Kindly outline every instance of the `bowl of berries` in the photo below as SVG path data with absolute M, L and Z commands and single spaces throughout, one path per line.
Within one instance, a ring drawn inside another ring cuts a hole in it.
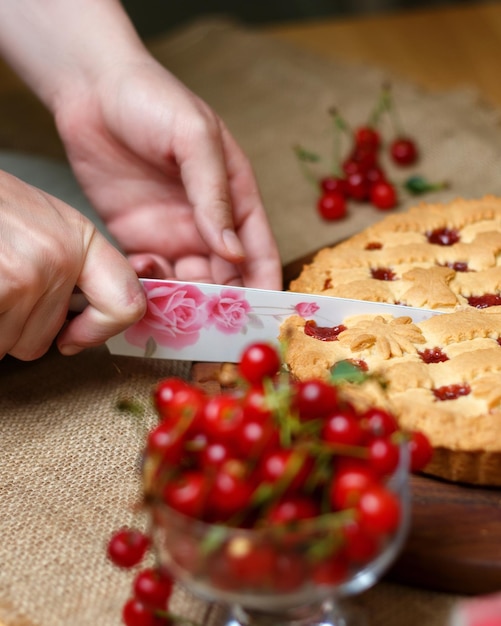
M 238 365 L 238 383 L 212 396 L 190 383 L 173 377 L 159 382 L 152 396 L 160 420 L 147 436 L 142 465 L 144 500 L 150 522 L 149 537 L 163 578 L 175 580 L 200 598 L 228 607 L 220 626 L 294 625 L 299 626 L 351 626 L 364 623 L 344 612 L 343 600 L 374 586 L 396 558 L 406 539 L 410 517 L 409 472 L 427 461 L 428 450 L 419 433 L 403 432 L 388 409 L 355 402 L 346 389 L 362 384 L 365 375 L 352 364 L 342 363 L 342 384 L 338 371 L 331 380 L 294 381 L 282 370 L 279 352 L 271 345 L 254 343 L 245 350 Z M 166 605 L 152 611 L 171 620 L 157 623 L 174 623 Z

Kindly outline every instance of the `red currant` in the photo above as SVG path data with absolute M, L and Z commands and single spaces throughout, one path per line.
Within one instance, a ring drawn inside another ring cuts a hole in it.
M 377 208 L 381 210 L 388 210 L 393 208 L 397 205 L 398 201 L 397 193 L 395 188 L 392 184 L 385 181 L 381 181 L 372 185 L 370 192 L 370 202 Z
M 171 403 L 176 393 L 180 390 L 188 388 L 188 383 L 180 378 L 173 377 L 166 379 L 159 382 L 154 390 L 153 399 L 155 407 L 161 418 L 167 417 L 169 412 L 170 403 Z
M 163 498 L 166 504 L 172 508 L 185 515 L 192 517 L 201 517 L 207 500 L 208 488 L 207 479 L 203 472 L 194 470 L 183 472 L 169 480 L 166 484 L 163 490 Z
M 369 486 L 361 493 L 356 506 L 361 526 L 366 531 L 372 534 L 378 535 L 393 532 L 397 529 L 400 521 L 400 503 L 395 495 L 380 485 L 374 484 Z
M 358 420 L 353 412 L 345 410 L 339 410 L 329 414 L 325 419 L 321 435 L 323 441 L 333 444 L 358 445 L 362 440 L 363 431 Z
M 379 148 L 381 141 L 380 135 L 378 131 L 374 128 L 369 126 L 362 126 L 357 129 L 355 133 L 355 141 L 357 146 L 365 146 L 375 151 Z
M 280 368 L 280 359 L 277 350 L 269 344 L 263 343 L 255 343 L 244 350 L 239 363 L 239 371 L 242 377 L 252 385 L 260 384 L 264 379 L 274 377 Z
M 344 195 L 337 191 L 331 191 L 323 194 L 318 200 L 317 207 L 319 213 L 325 220 L 335 220 L 344 218 L 347 213 L 347 203 Z
M 124 605 L 122 613 L 122 619 L 125 626 L 169 626 L 173 623 L 168 618 L 155 615 L 155 611 L 147 607 L 139 600 L 135 598 L 130 598 Z
M 293 522 L 297 522 L 301 520 L 313 518 L 319 515 L 319 509 L 317 504 L 313 502 L 311 498 L 296 496 L 285 496 L 272 506 L 268 512 L 267 520 L 273 524 L 287 524 Z
M 324 194 L 335 192 L 339 193 L 346 198 L 348 192 L 347 183 L 345 179 L 340 177 L 332 176 L 328 176 L 320 180 L 320 185 L 321 189 Z
M 148 568 L 138 573 L 133 582 L 133 589 L 135 598 L 151 609 L 166 609 L 173 587 L 173 580 L 166 572 L 158 568 Z
M 410 465 L 411 471 L 416 472 L 420 471 L 425 468 L 427 464 L 431 461 L 433 454 L 433 448 L 427 436 L 423 433 L 419 431 L 412 431 L 409 444 L 410 458 L 411 458 Z
M 418 150 L 416 144 L 411 138 L 401 137 L 393 141 L 390 146 L 390 151 L 391 157 L 395 163 L 405 166 L 414 164 L 418 159 Z
M 356 504 L 360 498 L 362 493 L 370 486 L 377 482 L 377 477 L 373 471 L 363 464 L 349 463 L 353 466 L 341 469 L 335 474 L 330 487 L 330 501 L 332 506 L 335 510 L 350 508 Z
M 381 476 L 388 475 L 395 471 L 398 465 L 400 457 L 399 447 L 388 438 L 379 437 L 370 441 L 368 446 L 370 466 Z
M 244 417 L 243 409 L 239 400 L 235 397 L 229 394 L 220 394 L 214 396 L 207 401 L 204 408 L 201 419 L 202 427 L 209 439 L 220 442 L 235 439 Z
M 370 185 L 365 173 L 366 172 L 356 171 L 347 175 L 348 191 L 350 197 L 357 201 L 365 201 L 369 198 L 370 192 Z
M 255 487 L 248 477 L 245 465 L 237 460 L 231 459 L 218 469 L 213 482 L 210 494 L 210 506 L 211 512 L 215 514 L 216 518 L 221 518 L 226 519 L 239 512 L 245 509 L 249 506 Z
M 136 529 L 128 528 L 124 528 L 115 532 L 111 537 L 107 546 L 107 557 L 116 565 L 123 568 L 131 568 L 141 562 L 150 544 L 149 538 L 142 532 Z
M 298 412 L 301 419 L 307 420 L 325 416 L 332 410 L 336 409 L 338 401 L 337 391 L 335 387 L 324 381 L 317 379 L 313 379 L 299 382 L 294 386 L 294 392 L 293 405 Z

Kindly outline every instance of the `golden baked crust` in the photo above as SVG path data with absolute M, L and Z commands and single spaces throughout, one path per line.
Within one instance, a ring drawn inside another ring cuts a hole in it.
M 468 483 L 501 486 L 501 198 L 488 196 L 474 200 L 458 199 L 446 204 L 420 204 L 401 214 L 393 214 L 337 246 L 321 250 L 289 288 L 294 291 L 408 305 L 446 312 L 414 325 L 402 306 L 402 317 L 357 316 L 342 322 L 348 328 L 333 341 L 323 341 L 304 334 L 305 320 L 296 316 L 284 321 L 280 336 L 285 348 L 285 361 L 295 377 L 302 379 L 312 376 L 328 377 L 335 362 L 346 359 L 364 362 L 370 370 L 387 380 L 385 392 L 371 400 L 390 405 L 403 427 L 425 431 L 435 449 L 434 457 L 425 472 L 450 480 Z M 441 352 L 445 360 L 431 363 L 428 351 Z M 439 399 L 448 389 L 452 399 Z
M 350 317 L 343 321 L 344 330 L 333 341 L 325 341 L 304 333 L 306 320 L 298 316 L 290 316 L 281 326 L 280 339 L 284 347 L 284 360 L 294 377 L 300 379 L 314 377 L 329 378 L 333 365 L 346 359 L 366 365 L 369 371 L 385 382 L 384 389 L 372 389 L 367 400 L 391 408 L 403 428 L 421 430 L 426 434 L 437 451 L 426 472 L 446 479 L 477 484 L 501 485 L 501 346 L 498 342 L 501 332 L 501 306 L 483 310 L 471 309 L 436 316 L 415 325 L 408 317 L 375 316 L 363 315 Z M 427 360 L 427 355 L 438 350 L 445 360 L 437 362 Z M 356 389 L 350 391 L 356 399 Z M 360 391 L 367 396 L 367 388 Z
M 333 247 L 321 250 L 310 264 L 304 267 L 299 277 L 291 282 L 290 289 L 294 291 L 400 304 L 449 312 L 470 305 L 469 298 L 500 293 L 501 286 L 501 198 L 487 196 L 477 200 L 458 199 L 446 204 L 420 204 L 403 213 L 390 215 L 356 235 Z M 453 241 L 457 237 L 457 242 L 444 245 L 429 242 L 432 237 Z

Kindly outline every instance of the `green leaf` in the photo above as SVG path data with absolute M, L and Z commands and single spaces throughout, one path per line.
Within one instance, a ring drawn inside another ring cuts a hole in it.
M 430 182 L 424 177 L 420 175 L 415 175 L 410 177 L 405 181 L 404 186 L 407 191 L 413 195 L 419 195 L 430 192 L 444 189 L 449 186 L 447 182 Z
M 359 384 L 367 380 L 369 376 L 361 370 L 358 366 L 347 360 L 343 360 L 336 363 L 331 369 L 331 380 L 336 384 L 343 382 L 349 382 Z
M 223 545 L 228 536 L 228 527 L 221 525 L 211 525 L 205 535 L 201 544 L 201 553 L 205 556 L 215 551 Z

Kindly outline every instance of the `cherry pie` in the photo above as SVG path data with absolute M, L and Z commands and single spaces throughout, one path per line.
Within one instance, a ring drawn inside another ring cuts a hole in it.
M 374 401 L 392 408 L 403 427 L 425 431 L 435 448 L 434 457 L 425 472 L 450 480 L 474 484 L 501 486 L 501 199 L 488 196 L 478 200 L 456 200 L 447 204 L 421 204 L 402 214 L 391 215 L 337 246 L 322 250 L 291 285 L 293 291 L 395 303 L 446 312 L 416 324 L 406 315 L 402 305 L 402 317 L 360 315 L 344 320 L 342 325 L 332 329 L 316 327 L 313 323 L 298 316 L 289 317 L 282 325 L 280 337 L 284 344 L 285 360 L 293 375 L 300 379 L 312 376 L 329 376 L 335 363 L 348 359 L 377 376 L 385 385 L 347 386 L 354 402 Z

